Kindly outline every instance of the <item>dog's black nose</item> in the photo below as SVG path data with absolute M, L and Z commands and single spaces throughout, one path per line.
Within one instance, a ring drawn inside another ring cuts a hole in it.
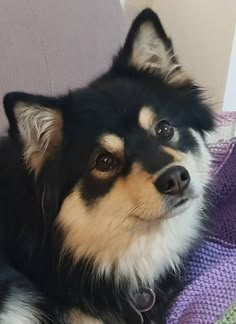
M 155 184 L 157 188 L 160 192 L 164 194 L 175 195 L 183 193 L 186 188 L 188 187 L 190 180 L 190 176 L 188 172 L 184 167 L 180 166 L 175 166 L 170 168 L 161 175 L 157 180 Z

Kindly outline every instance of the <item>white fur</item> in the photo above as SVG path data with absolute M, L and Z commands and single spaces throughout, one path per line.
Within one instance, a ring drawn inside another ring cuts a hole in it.
M 181 262 L 181 258 L 189 249 L 194 240 L 196 240 L 199 234 L 201 226 L 202 210 L 204 206 L 204 201 L 203 196 L 205 187 L 209 181 L 210 161 L 209 153 L 203 140 L 199 134 L 192 130 L 193 135 L 197 141 L 199 146 L 199 151 L 194 155 L 191 153 L 187 153 L 181 165 L 185 166 L 191 177 L 191 188 L 195 198 L 186 203 L 184 207 L 177 208 L 172 214 L 173 217 L 163 220 L 157 232 L 151 236 L 143 236 L 135 241 L 127 253 L 120 258 L 118 265 L 118 276 L 124 276 L 130 280 L 133 285 L 136 285 L 138 277 L 145 285 L 151 286 L 158 278 L 164 275 L 167 269 L 173 268 L 174 270 L 178 269 Z
M 163 221 L 157 233 L 151 237 L 142 237 L 135 242 L 126 255 L 122 256 L 119 263 L 119 276 L 123 276 L 128 277 L 134 286 L 137 284 L 137 277 L 141 280 L 144 285 L 153 286 L 154 280 L 158 279 L 165 274 L 166 270 L 172 268 L 176 270 L 180 264 L 182 255 L 187 252 L 191 244 L 198 236 L 200 224 L 200 208 L 203 200 L 199 199 L 188 205 L 188 209 L 181 215 Z
M 180 137 L 179 132 L 177 128 L 174 129 L 174 134 L 171 140 L 171 143 L 175 144 L 179 142 Z
M 39 312 L 33 304 L 40 298 L 32 292 L 26 292 L 16 288 L 12 288 L 8 294 L 7 298 L 3 304 L 3 309 L 0 314 L 0 323 L 11 324 L 41 324 L 43 320 L 43 314 Z

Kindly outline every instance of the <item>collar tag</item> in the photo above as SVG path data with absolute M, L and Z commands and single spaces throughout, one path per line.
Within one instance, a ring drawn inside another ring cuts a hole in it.
M 131 294 L 129 301 L 130 306 L 132 307 L 139 319 L 139 323 L 137 323 L 138 318 L 136 321 L 136 324 L 143 324 L 144 323 L 144 319 L 143 315 L 147 312 L 152 309 L 156 301 L 156 296 L 154 292 L 151 288 L 147 288 L 141 287 L 139 289 Z
M 155 303 L 156 299 L 156 297 L 154 291 L 150 288 L 148 288 L 140 287 L 137 292 L 134 292 L 131 297 L 132 298 L 131 302 L 136 310 L 142 313 L 148 312 L 148 311 L 152 309 Z

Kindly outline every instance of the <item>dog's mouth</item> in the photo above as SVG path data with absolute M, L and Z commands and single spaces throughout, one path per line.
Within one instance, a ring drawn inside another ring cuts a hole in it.
M 192 201 L 198 197 L 196 196 L 192 197 L 184 198 L 180 200 L 176 203 L 172 205 L 172 207 L 168 209 L 168 211 L 160 218 L 163 219 L 168 219 L 176 217 L 181 216 L 181 214 L 185 212 L 189 206 L 189 202 Z
M 156 224 L 154 223 L 159 223 L 164 220 L 166 220 L 179 216 L 184 212 L 185 212 L 189 205 L 189 202 L 198 198 L 198 196 L 191 196 L 193 197 L 189 197 L 183 198 L 174 204 L 170 204 L 172 205 L 168 207 L 167 210 L 157 217 L 149 218 L 147 219 L 141 216 L 134 214 L 136 215 L 131 215 L 137 220 L 140 222 L 151 224 L 151 223 Z
M 189 198 L 184 198 L 186 199 L 183 199 L 176 203 L 173 207 L 173 208 L 177 208 L 183 205 L 188 202 Z

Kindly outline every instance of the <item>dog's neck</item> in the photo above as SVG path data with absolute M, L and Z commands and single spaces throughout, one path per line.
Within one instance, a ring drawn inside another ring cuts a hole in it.
M 143 236 L 135 242 L 119 260 L 114 264 L 99 267 L 92 262 L 92 260 L 87 259 L 74 263 L 72 256 L 65 256 L 61 263 L 62 267 L 61 278 L 62 283 L 66 282 L 65 287 L 59 290 L 65 292 L 68 286 L 70 291 L 74 291 L 75 295 L 80 291 L 84 294 L 99 287 L 98 291 L 125 291 L 125 296 L 136 291 L 141 287 L 155 289 L 156 284 L 165 279 L 169 272 L 179 273 L 177 271 L 181 264 L 180 262 L 182 258 L 190 248 L 192 241 L 195 241 L 199 233 L 199 227 L 201 223 L 201 219 L 200 212 L 196 212 L 200 202 L 198 201 L 192 203 L 189 209 L 180 215 L 167 220 L 163 221 L 157 232 L 147 237 Z M 71 274 L 69 283 L 69 272 Z
M 181 288 L 180 276 L 170 271 L 165 273 L 165 278 L 154 281 L 151 289 L 147 286 L 141 286 L 137 287 L 132 285 L 126 278 L 120 278 L 119 284 L 116 282 L 114 272 L 111 272 L 110 277 L 101 277 L 94 269 L 91 262 L 83 260 L 72 269 L 68 277 L 68 269 L 72 266 L 70 256 L 64 259 L 63 268 L 63 274 L 59 282 L 60 286 L 58 292 L 64 294 L 61 301 L 65 300 L 75 307 L 86 309 L 89 305 L 93 305 L 95 309 L 100 310 L 105 313 L 111 313 L 116 316 L 116 320 L 112 317 L 112 323 L 126 323 L 130 324 L 135 323 L 142 323 L 142 318 L 154 319 L 152 323 L 158 323 L 159 316 L 162 317 L 171 302 Z M 144 290 L 154 292 L 153 304 L 142 312 L 137 303 L 141 298 L 136 299 L 136 293 Z M 104 323 L 111 322 L 104 319 Z M 146 319 L 144 323 L 149 323 Z

